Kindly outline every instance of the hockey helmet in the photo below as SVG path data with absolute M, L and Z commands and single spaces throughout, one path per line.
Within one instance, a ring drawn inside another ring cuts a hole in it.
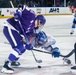
M 19 4 L 18 7 L 19 10 L 20 8 L 23 9 L 24 7 L 24 5 L 23 4 Z
M 40 44 L 45 44 L 43 43 L 47 42 L 47 34 L 46 36 L 45 32 L 41 31 L 37 34 L 36 39 L 37 37 L 37 43 Z
M 46 22 L 46 20 L 44 16 L 43 15 L 39 15 L 36 17 L 36 21 L 37 19 L 41 21 L 39 22 L 44 25 Z

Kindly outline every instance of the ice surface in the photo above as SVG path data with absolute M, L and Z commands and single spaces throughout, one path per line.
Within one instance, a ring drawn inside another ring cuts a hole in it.
M 36 57 L 38 60 L 42 60 L 44 62 L 40 63 L 35 62 L 35 61 L 31 52 L 32 51 L 26 51 L 21 57 L 19 60 L 19 61 L 21 64 L 21 66 L 19 67 L 14 67 L 15 71 L 15 73 L 13 74 L 7 74 L 10 75 L 76 75 L 75 73 L 71 72 L 70 67 L 75 64 L 74 55 L 74 53 L 70 58 L 69 56 L 70 61 L 71 59 L 72 65 L 67 65 L 65 62 L 63 65 L 63 60 L 62 60 L 63 58 L 62 57 L 58 58 L 51 58 L 53 57 L 49 54 L 41 53 L 34 51 L 34 53 Z M 47 21 L 43 29 L 47 34 L 53 35 L 56 40 L 56 44 L 60 49 L 62 54 L 67 55 L 73 48 L 73 46 L 76 41 L 76 33 L 75 31 L 74 35 L 71 36 L 70 34 L 72 22 L 73 20 L 73 16 L 44 16 L 46 17 L 46 21 Z M 7 58 L 9 54 L 12 50 L 8 42 L 5 38 L 2 32 L 3 26 L 3 22 L 7 19 L 0 19 L 0 71 L 2 67 L 4 63 L 4 62 Z M 0 75 L 8 75 L 6 74 L 0 73 Z M 40 65 L 42 68 L 39 69 L 38 66 Z

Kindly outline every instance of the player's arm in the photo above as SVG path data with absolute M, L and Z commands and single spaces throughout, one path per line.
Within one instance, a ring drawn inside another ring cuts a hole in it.
M 51 41 L 51 39 L 49 43 L 49 40 L 45 32 L 41 31 L 38 33 L 37 34 L 36 39 L 37 45 L 38 45 L 45 49 L 46 50 L 50 51 L 51 53 L 52 51 L 52 56 L 55 57 L 59 57 L 60 55 L 60 51 L 58 47 L 54 46 L 52 45 L 54 45 L 56 41 L 54 40 Z

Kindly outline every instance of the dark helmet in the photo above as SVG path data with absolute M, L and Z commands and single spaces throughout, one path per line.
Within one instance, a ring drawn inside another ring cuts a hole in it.
M 36 21 L 37 19 L 41 21 L 39 22 L 44 25 L 46 22 L 46 20 L 44 16 L 43 15 L 39 15 L 36 17 Z
M 23 4 L 19 4 L 18 7 L 18 8 L 22 8 L 23 10 L 24 6 Z

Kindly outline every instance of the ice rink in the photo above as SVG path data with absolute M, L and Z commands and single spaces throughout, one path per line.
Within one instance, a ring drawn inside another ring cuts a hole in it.
M 0 75 L 76 75 L 76 73 L 73 73 L 70 68 L 71 68 L 71 66 L 75 65 L 74 54 L 70 57 L 67 59 L 70 59 L 72 63 L 72 65 L 69 65 L 65 63 L 63 63 L 62 57 L 56 58 L 52 58 L 51 54 L 47 54 L 34 51 L 33 51 L 35 55 L 38 60 L 42 60 L 42 63 L 37 63 L 34 59 L 33 55 L 32 55 L 31 51 L 29 51 L 27 50 L 21 57 L 19 60 L 19 62 L 22 64 L 18 67 L 13 67 L 15 70 L 14 74 L 6 74 L 0 73 Z M 65 16 L 44 16 L 46 17 L 46 21 L 47 21 L 43 29 L 47 34 L 53 35 L 56 40 L 56 45 L 60 48 L 61 54 L 66 55 L 74 48 L 73 46 L 76 41 L 76 30 L 74 34 L 74 35 L 71 36 L 70 34 L 72 22 L 73 20 L 73 16 L 71 15 L 67 16 L 63 15 Z M 0 71 L 2 67 L 4 63 L 4 62 L 7 58 L 9 54 L 12 50 L 8 42 L 4 36 L 2 32 L 3 26 L 3 22 L 7 19 L 0 19 Z M 38 68 L 39 64 L 41 67 L 42 68 Z

